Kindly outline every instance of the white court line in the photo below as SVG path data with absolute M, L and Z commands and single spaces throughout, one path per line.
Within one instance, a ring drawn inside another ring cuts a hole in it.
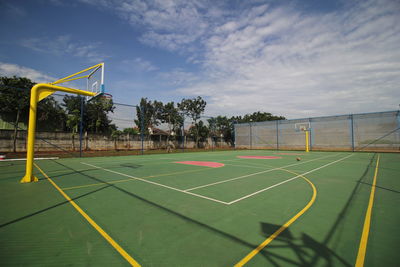
M 345 157 L 335 161 L 329 163 L 314 169 L 304 173 L 298 175 L 294 177 L 288 179 L 276 184 L 260 190 L 230 202 L 228 202 L 228 205 L 234 204 L 235 203 L 253 196 L 260 193 L 268 190 L 275 187 L 291 181 L 297 178 L 316 171 L 321 169 L 338 162 L 350 157 L 354 155 L 355 154 L 352 154 Z
M 26 161 L 26 158 L 16 158 L 14 159 L 6 159 L 0 160 L 0 162 L 15 161 Z M 58 157 L 50 157 L 46 158 L 34 158 L 34 160 L 56 160 L 60 158 Z
M 298 163 L 296 163 L 284 166 L 266 170 L 259 172 L 242 176 L 229 179 L 212 183 L 199 186 L 183 190 L 186 192 L 192 191 L 193 190 L 202 188 L 219 184 L 235 180 L 240 179 L 246 178 L 252 176 L 269 172 L 281 169 L 281 168 L 285 168 L 289 167 L 303 164 L 314 161 L 329 157 L 337 156 L 337 154 L 333 155 L 329 155 L 324 157 L 322 157 L 311 160 Z
M 128 159 L 120 159 L 119 158 L 118 163 L 122 163 L 134 161 L 136 163 L 141 164 L 139 163 L 151 161 L 156 161 L 160 159 L 169 160 L 174 160 L 174 158 L 161 158 L 151 159 L 145 158 L 147 159 L 140 158 L 134 159 L 134 160 L 132 158 Z M 110 161 L 105 160 L 107 161 L 101 160 L 103 161 L 91 161 L 91 163 L 99 164 L 110 163 Z
M 87 163 L 81 162 L 79 163 L 89 166 L 106 171 L 112 173 L 131 178 L 135 180 L 138 180 L 143 182 L 148 183 L 166 188 L 176 191 L 180 192 L 194 196 L 205 199 L 223 204 L 228 205 L 228 203 L 223 201 L 197 194 L 190 192 L 186 192 L 183 190 L 172 187 L 162 184 L 136 177 L 122 173 L 107 169 L 97 166 Z

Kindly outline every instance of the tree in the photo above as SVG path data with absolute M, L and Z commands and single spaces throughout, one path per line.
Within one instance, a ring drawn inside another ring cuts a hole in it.
M 178 105 L 179 110 L 180 110 L 186 115 L 193 120 L 195 126 L 196 126 L 197 125 L 197 121 L 200 119 L 201 115 L 204 111 L 206 106 L 206 101 L 204 101 L 199 95 L 197 98 L 189 99 L 183 99 Z M 198 147 L 199 133 L 200 128 L 199 127 L 195 127 L 196 130 L 195 134 L 194 132 L 196 143 L 196 147 Z
M 134 120 L 136 125 L 137 125 L 140 130 L 140 132 L 148 134 L 148 130 L 151 126 L 155 126 L 158 125 L 158 121 L 157 121 L 155 113 L 154 106 L 152 102 L 147 100 L 147 98 L 141 98 L 140 105 L 136 107 L 137 118 L 138 119 Z
M 107 114 L 114 111 L 115 107 L 111 98 L 109 101 L 99 97 L 94 99 L 86 104 L 87 116 L 87 129 L 89 132 L 100 133 L 110 133 L 114 130 L 116 130 L 116 126 L 113 124 L 111 124 L 111 120 L 108 118 Z
M 103 133 L 110 134 L 114 130 L 116 130 L 116 126 L 112 124 L 110 119 L 108 117 L 108 113 L 114 111 L 115 107 L 112 100 L 105 100 L 100 97 L 98 97 L 89 102 L 84 101 L 83 110 L 83 124 L 87 132 L 98 133 Z M 73 133 L 71 134 L 77 133 L 80 122 L 81 112 L 81 96 L 65 96 L 63 99 L 63 105 L 65 108 L 67 115 L 67 128 Z
M 229 119 L 225 116 L 218 116 L 214 118 L 208 119 L 210 132 L 211 133 L 213 137 L 223 137 L 227 141 L 233 142 L 233 124 L 231 119 Z
M 13 76 L 15 77 L 0 77 L 0 113 L 1 119 L 12 124 L 14 129 L 13 136 L 13 152 L 16 152 L 16 140 L 19 126 L 20 122 L 27 124 L 29 112 L 29 95 L 30 89 L 36 84 L 29 79 L 20 77 Z
M 113 138 L 114 142 L 114 149 L 117 150 L 117 143 L 118 139 L 123 133 L 122 131 L 118 130 L 114 130 L 116 129 L 112 130 L 111 137 Z
M 162 106 L 161 111 L 159 115 L 159 116 L 161 123 L 163 123 L 167 124 L 168 130 L 167 142 L 169 142 L 170 138 L 171 135 L 173 131 L 175 132 L 182 126 L 183 122 L 183 117 L 179 112 L 179 111 L 175 106 L 174 102 L 170 102 Z
M 124 128 L 123 131 L 124 134 L 131 135 L 138 135 L 140 133 L 138 128 Z
M 199 140 L 204 141 L 206 140 L 210 133 L 210 131 L 208 127 L 206 126 L 202 120 L 200 120 L 200 121 L 192 126 L 189 130 L 189 134 L 195 136 L 196 140 L 196 145 L 198 148 L 198 142 Z
M 72 149 L 75 150 L 75 143 L 74 141 L 79 129 L 80 122 L 81 118 L 81 103 L 82 99 L 80 96 L 76 96 L 66 95 L 63 99 L 63 103 L 62 105 L 65 109 L 67 118 L 66 121 L 66 126 L 67 130 L 71 131 L 72 139 Z M 86 110 L 84 107 L 84 112 L 83 117 L 86 118 Z
M 38 103 L 37 112 L 38 116 L 37 121 L 37 129 L 40 131 L 61 131 L 65 130 L 66 126 L 67 116 L 64 110 L 59 103 L 55 100 L 53 96 L 49 96 L 42 100 Z
M 281 116 L 275 116 L 270 113 L 257 111 L 251 114 L 246 114 L 242 119 L 240 116 L 235 118 L 239 119 L 238 120 L 238 122 L 260 122 L 264 121 L 281 120 L 285 120 L 285 117 Z

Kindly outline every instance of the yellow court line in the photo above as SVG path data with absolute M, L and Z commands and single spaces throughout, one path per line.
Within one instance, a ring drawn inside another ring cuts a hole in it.
M 128 178 L 130 179 L 125 179 L 112 181 L 97 183 L 82 185 L 78 186 L 66 187 L 61 189 L 64 190 L 69 190 L 82 188 L 89 187 L 104 185 L 109 184 L 113 184 L 117 183 L 124 182 L 132 180 L 136 180 L 133 178 Z
M 378 172 L 380 157 L 380 155 L 378 155 L 373 181 L 370 194 L 369 202 L 365 218 L 362 235 L 361 238 L 359 248 L 355 265 L 356 267 L 360 267 L 364 266 L 365 257 L 366 253 L 367 246 L 370 227 L 371 221 L 373 204 L 376 185 L 377 176 Z
M 47 179 L 60 193 L 85 219 L 105 238 L 108 243 L 114 247 L 121 255 L 121 256 L 133 266 L 138 267 L 142 266 L 141 265 L 131 257 L 128 253 L 101 228 L 89 215 L 85 212 L 56 184 L 38 165 L 34 163 L 35 166 Z
M 76 186 L 61 188 L 64 190 L 68 190 L 82 188 L 96 186 L 98 186 L 106 184 L 112 184 L 130 181 L 132 180 L 136 180 L 136 178 L 131 178 L 127 179 L 124 179 L 112 181 L 108 181 L 106 182 L 89 184 L 85 185 Z M 158 177 L 167 176 L 178 174 L 188 173 L 195 172 L 205 171 L 214 169 L 216 168 L 206 168 L 208 169 L 191 170 L 183 171 L 179 172 L 167 173 L 157 175 L 141 177 L 136 177 L 141 179 L 150 178 L 154 178 Z
M 283 169 L 280 170 L 286 171 L 299 176 L 308 182 L 311 187 L 312 187 L 313 193 L 311 199 L 305 207 L 293 217 L 283 225 L 276 231 L 264 241 L 256 248 L 248 254 L 241 260 L 236 264 L 235 263 L 235 267 L 237 267 L 242 266 L 248 262 L 257 254 L 263 249 L 270 243 L 280 234 L 285 230 L 302 215 L 312 206 L 315 201 L 317 195 L 317 191 L 314 185 L 309 179 L 302 175 L 289 170 Z

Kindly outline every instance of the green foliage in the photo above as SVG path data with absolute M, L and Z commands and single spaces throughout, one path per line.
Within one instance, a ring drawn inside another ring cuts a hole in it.
M 198 119 L 200 119 L 202 112 L 203 114 L 207 103 L 199 96 L 197 98 L 189 99 L 182 99 L 181 103 L 178 103 L 178 107 L 184 114 L 190 118 L 196 123 Z
M 108 101 L 101 98 L 96 98 L 89 102 L 90 103 L 85 102 L 84 105 L 83 124 L 86 131 L 93 133 L 99 133 L 110 134 L 114 130 L 116 130 L 116 126 L 112 124 L 110 119 L 108 119 L 108 113 L 114 111 L 115 107 L 111 99 Z M 63 99 L 65 109 L 67 114 L 67 119 L 66 123 L 67 127 L 72 133 L 76 133 L 78 131 L 80 122 L 81 98 L 80 96 L 70 96 L 66 95 Z
M 20 121 L 27 124 L 29 113 L 29 95 L 30 89 L 35 85 L 30 79 L 13 76 L 15 77 L 0 77 L 0 115 L 2 120 L 8 122 L 14 126 L 13 143 L 13 152 L 16 152 L 16 142 L 18 129 Z
M 233 142 L 233 123 L 234 123 L 232 119 L 229 119 L 225 116 L 217 116 L 217 117 L 209 119 L 208 120 L 210 131 L 211 138 L 212 137 L 225 137 L 223 138 L 227 141 Z
M 123 133 L 123 132 L 119 130 L 113 129 L 111 135 L 112 138 L 114 139 L 118 139 Z
M 1 119 L 14 125 L 17 126 L 19 122 L 27 123 L 29 112 L 29 99 L 30 89 L 36 84 L 29 79 L 20 77 L 13 76 L 15 77 L 0 77 L 0 113 Z
M 115 107 L 112 100 L 105 100 L 101 98 L 96 98 L 86 104 L 87 116 L 87 121 L 86 128 L 88 132 L 101 133 L 105 133 L 109 134 L 114 130 L 116 130 L 116 126 L 113 124 L 111 124 L 111 120 L 109 120 L 107 114 L 114 111 Z
M 81 106 L 81 97 L 77 96 L 73 96 L 67 95 L 63 98 L 63 105 L 66 111 L 67 118 L 66 121 L 66 125 L 68 130 L 72 132 L 72 134 L 76 134 L 78 131 L 80 122 L 81 114 L 80 115 L 81 111 L 80 112 Z M 86 109 L 84 109 L 84 117 L 86 117 Z
M 243 117 L 239 116 L 235 117 L 232 117 L 232 120 L 234 120 L 239 123 L 252 122 L 272 121 L 273 120 L 285 120 L 285 117 L 281 116 L 275 116 L 270 113 L 257 111 L 251 114 L 247 114 Z
M 125 134 L 134 135 L 138 135 L 140 132 L 138 128 L 125 128 L 124 130 L 123 128 L 123 133 Z
M 66 129 L 66 124 L 67 116 L 64 110 L 58 102 L 52 96 L 48 96 L 48 97 L 42 100 L 38 103 L 37 114 L 38 114 L 37 121 L 37 127 L 38 131 L 62 131 Z
M 206 126 L 202 120 L 201 120 L 189 129 L 189 134 L 195 137 L 196 139 L 196 141 L 205 141 L 209 135 L 210 133 L 210 129 Z
M 183 124 L 183 117 L 179 112 L 179 110 L 175 106 L 174 102 L 170 102 L 162 106 L 162 111 L 159 115 L 159 116 L 161 123 L 163 123 L 167 124 L 168 128 L 168 133 L 169 133 L 167 141 L 169 140 L 172 131 L 177 132 L 178 132 L 180 128 Z
M 141 98 L 140 104 L 137 108 L 136 106 L 137 119 L 135 120 L 135 124 L 139 127 L 140 131 L 148 134 L 148 128 L 152 126 L 156 126 L 160 123 L 157 117 L 157 113 L 159 113 L 159 104 L 157 104 L 162 102 L 160 102 L 154 101 L 156 102 L 157 110 L 155 109 L 154 104 L 150 101 L 147 100 L 147 98 Z
M 195 131 L 194 135 L 196 140 L 196 146 L 198 146 L 198 142 L 200 137 L 200 125 L 201 124 L 197 125 L 197 121 L 200 119 L 201 115 L 204 111 L 206 106 L 206 101 L 204 101 L 199 95 L 197 98 L 189 99 L 182 99 L 181 103 L 178 103 L 178 107 L 181 112 L 193 120 L 195 127 Z

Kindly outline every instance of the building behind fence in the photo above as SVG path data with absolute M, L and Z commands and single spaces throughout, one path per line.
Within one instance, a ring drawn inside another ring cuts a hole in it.
M 257 149 L 300 150 L 304 150 L 305 146 L 305 136 L 304 132 L 298 132 L 295 128 L 295 124 L 300 123 L 310 123 L 310 150 L 321 150 L 346 151 L 395 151 L 400 152 L 400 111 L 383 112 L 320 117 L 300 119 L 272 121 L 258 122 L 235 124 L 235 138 L 236 148 Z

